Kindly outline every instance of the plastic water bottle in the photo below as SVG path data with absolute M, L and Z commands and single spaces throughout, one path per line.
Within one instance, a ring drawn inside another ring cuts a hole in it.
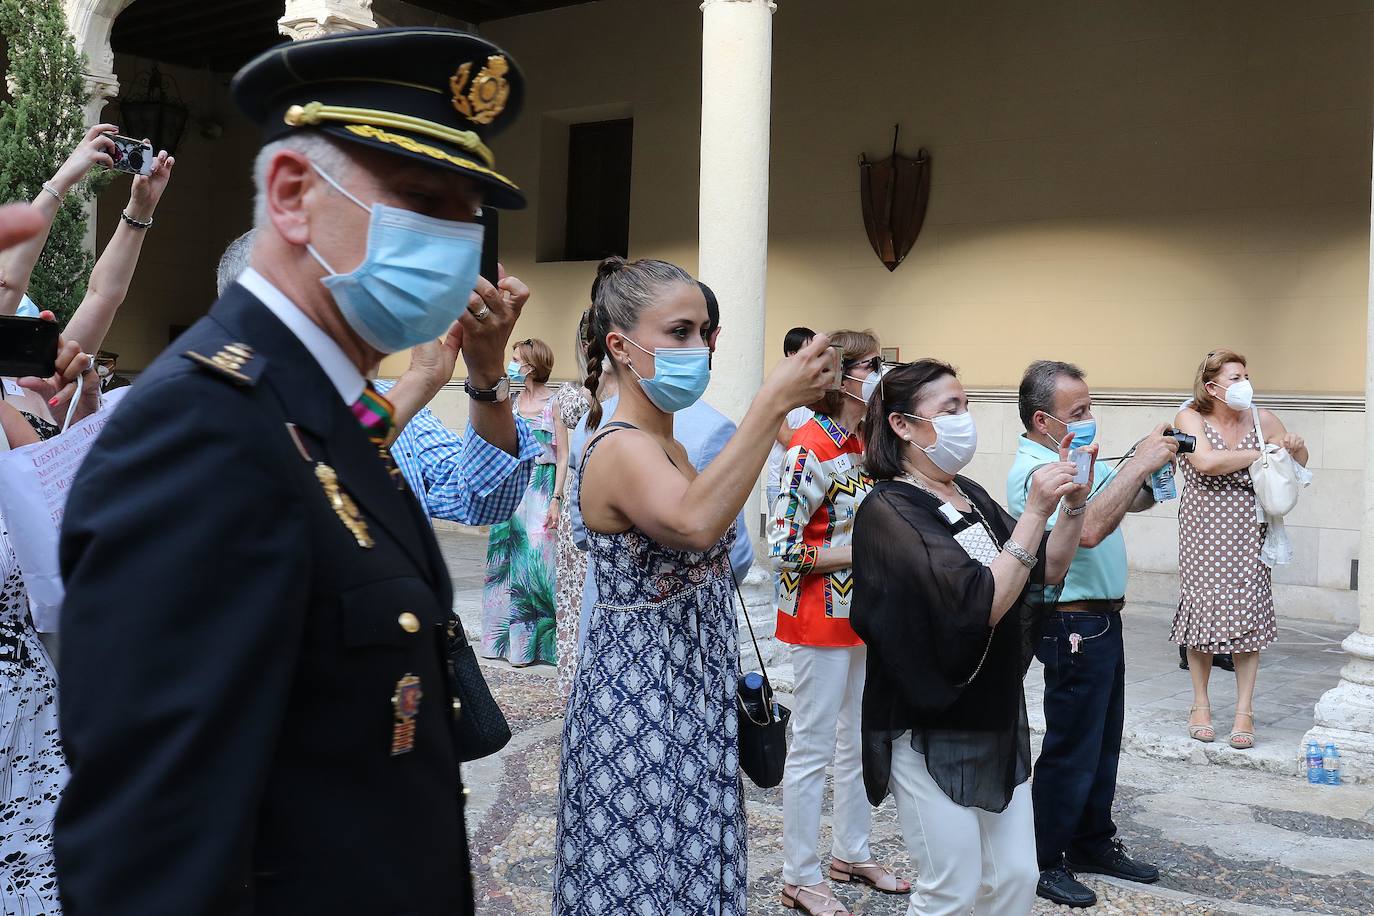
M 1325 780 L 1326 785 L 1340 785 L 1340 773 L 1339 754 L 1335 743 L 1330 743 L 1325 746 L 1323 761 Z
M 764 724 L 770 721 L 769 716 L 768 699 L 765 695 L 763 676 L 757 672 L 748 672 L 740 680 L 740 698 L 746 712 L 752 721 L 760 724 Z
M 1325 782 L 1324 765 L 1324 758 L 1321 748 L 1315 740 L 1309 740 L 1306 745 L 1305 752 L 1305 760 L 1307 775 L 1307 779 L 1310 784 L 1321 784 Z
M 1153 495 L 1156 502 L 1163 502 L 1175 499 L 1177 495 L 1175 484 L 1173 462 L 1168 462 L 1150 476 Z

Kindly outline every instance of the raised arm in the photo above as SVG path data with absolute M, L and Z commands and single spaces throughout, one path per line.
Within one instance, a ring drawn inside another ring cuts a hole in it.
M 113 161 L 109 153 L 115 148 L 114 142 L 105 134 L 117 132 L 117 127 L 109 124 L 99 124 L 89 129 L 82 140 L 52 178 L 39 190 L 29 207 L 43 220 L 40 230 L 28 239 L 0 252 L 0 315 L 14 315 L 29 285 L 34 267 L 46 243 L 53 222 L 66 194 L 82 180 L 93 166 L 99 164 L 107 168 L 112 167 Z
M 733 437 L 715 460 L 691 482 L 674 470 L 671 462 L 652 438 L 644 434 L 630 432 L 607 436 L 594 461 L 585 461 L 582 471 L 584 491 L 604 494 L 610 513 L 668 547 L 704 552 L 725 533 L 754 489 L 777 430 L 790 408 L 817 401 L 824 392 L 831 366 L 825 352 L 829 339 L 819 334 L 809 346 L 781 363 L 768 377 Z
M 93 268 L 84 298 L 65 329 L 68 336 L 80 341 L 90 354 L 100 349 L 117 312 L 126 297 L 148 230 L 133 226 L 121 218 L 112 237 Z M 129 200 L 124 211 L 131 219 L 144 223 L 150 222 L 169 181 L 175 161 L 162 150 L 155 161 L 149 176 L 134 176 L 131 184 Z

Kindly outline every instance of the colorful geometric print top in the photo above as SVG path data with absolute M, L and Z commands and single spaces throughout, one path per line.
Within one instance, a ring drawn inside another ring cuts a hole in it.
M 822 548 L 850 546 L 857 508 L 874 483 L 862 470 L 862 444 L 859 438 L 829 416 L 818 414 L 794 433 L 783 465 L 781 493 L 774 505 L 768 531 L 771 561 L 780 575 L 777 639 L 793 644 L 832 647 L 860 645 L 861 641 L 848 621 L 853 590 L 852 570 L 848 567 L 825 573 L 812 573 Z

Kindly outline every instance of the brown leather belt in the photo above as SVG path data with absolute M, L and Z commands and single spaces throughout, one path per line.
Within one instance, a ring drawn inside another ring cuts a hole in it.
M 1054 612 L 1063 613 L 1117 613 L 1124 607 L 1124 599 L 1093 599 L 1087 600 L 1057 603 L 1054 607 Z

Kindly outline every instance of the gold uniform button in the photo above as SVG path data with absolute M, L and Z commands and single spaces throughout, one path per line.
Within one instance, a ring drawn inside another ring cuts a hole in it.
M 398 618 L 398 623 L 403 630 L 408 633 L 415 633 L 419 631 L 420 627 L 420 622 L 416 615 L 409 611 L 405 611 L 400 614 Z

